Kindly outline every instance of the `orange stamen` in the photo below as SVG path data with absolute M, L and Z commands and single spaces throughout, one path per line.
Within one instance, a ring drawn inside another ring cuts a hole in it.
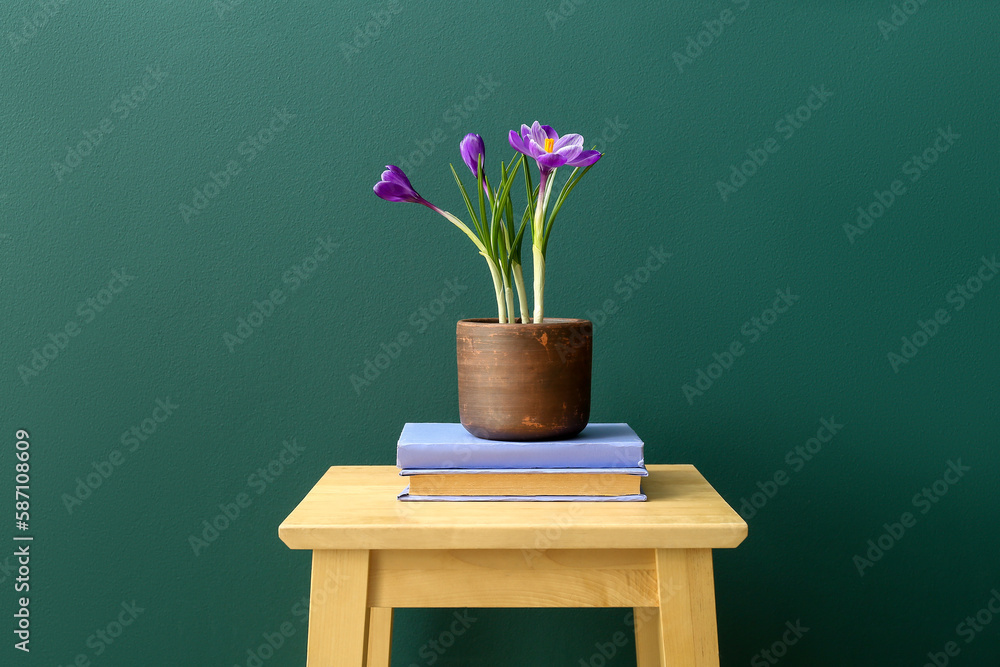
M 544 148 L 546 152 L 552 152 L 554 148 L 554 144 L 555 140 L 551 138 L 546 138 L 544 144 Z

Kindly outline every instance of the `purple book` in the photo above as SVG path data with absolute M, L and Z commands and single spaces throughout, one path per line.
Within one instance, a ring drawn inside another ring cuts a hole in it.
M 565 473 L 570 472 L 580 474 L 624 474 L 644 477 L 649 476 L 645 466 L 632 468 L 621 467 L 607 468 L 575 468 L 568 469 L 564 467 L 556 468 L 420 468 L 404 468 L 400 470 L 400 476 L 453 474 L 534 474 Z
M 526 442 L 484 440 L 473 436 L 459 423 L 405 423 L 397 447 L 397 466 L 402 469 L 417 469 L 434 470 L 460 468 L 520 469 L 533 468 L 565 469 L 570 468 L 641 468 L 644 464 L 642 442 L 627 424 L 590 424 L 578 435 L 567 440 Z
M 456 502 L 495 502 L 499 501 L 518 502 L 633 502 L 643 502 L 648 498 L 643 494 L 616 496 L 417 496 L 409 494 L 409 487 L 396 497 L 401 501 L 410 501 L 433 502 L 437 501 Z

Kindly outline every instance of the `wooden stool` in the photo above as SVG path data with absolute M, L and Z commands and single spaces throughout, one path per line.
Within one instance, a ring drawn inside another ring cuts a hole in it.
M 634 607 L 636 647 L 639 667 L 719 666 L 718 645 L 711 548 L 735 548 L 747 536 L 747 525 L 692 465 L 651 465 L 643 486 L 648 502 L 399 502 L 395 497 L 407 484 L 393 466 L 332 467 L 279 527 L 279 536 L 290 548 L 313 550 L 308 636 L 308 667 L 389 667 L 393 607 Z

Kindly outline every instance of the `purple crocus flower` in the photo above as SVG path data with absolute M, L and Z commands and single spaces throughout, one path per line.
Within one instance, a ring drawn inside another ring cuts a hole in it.
M 492 199 L 485 175 L 485 147 L 484 142 L 481 136 L 473 133 L 468 133 L 462 140 L 460 144 L 460 152 L 463 160 L 474 176 L 479 180 L 478 167 L 480 158 L 484 165 L 484 173 L 481 179 L 481 186 L 488 200 Z
M 406 175 L 399 167 L 392 165 L 387 165 L 386 170 L 382 173 L 380 182 L 376 183 L 373 189 L 378 197 L 391 202 L 406 202 L 419 203 L 444 216 L 450 220 L 454 218 L 451 214 L 441 209 L 425 199 L 415 191 Z
M 440 214 L 458 227 L 474 242 L 485 257 L 491 261 L 487 249 L 476 235 L 462 221 L 452 214 L 439 208 L 422 197 L 415 191 L 406 175 L 399 167 L 392 165 L 387 165 L 386 170 L 382 173 L 380 182 L 376 183 L 373 189 L 378 197 L 391 202 L 408 202 L 421 204 Z
M 378 197 L 391 202 L 405 202 L 420 203 L 429 206 L 429 203 L 416 192 L 405 174 L 399 167 L 392 165 L 387 165 L 386 170 L 382 173 L 380 182 L 375 185 L 373 189 Z
M 509 134 L 509 141 L 512 148 L 536 160 L 541 172 L 546 173 L 563 166 L 584 167 L 597 163 L 601 156 L 600 151 L 583 149 L 584 138 L 578 134 L 568 134 L 561 137 L 551 126 L 541 125 L 536 120 L 532 126 L 522 125 L 521 135 L 512 129 Z
M 474 176 L 478 176 L 478 164 L 481 157 L 485 164 L 485 149 L 484 142 L 481 136 L 473 133 L 468 133 L 462 140 L 460 144 L 460 152 L 463 160 Z

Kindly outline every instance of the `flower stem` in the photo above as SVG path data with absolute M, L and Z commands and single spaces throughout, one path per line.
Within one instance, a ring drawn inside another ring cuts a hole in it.
M 545 262 L 543 246 L 543 237 L 545 218 L 545 209 L 548 202 L 548 191 L 551 187 L 549 180 L 553 172 L 546 170 L 540 170 L 540 176 L 538 196 L 532 227 L 532 237 L 534 289 L 534 298 L 533 302 L 534 308 L 533 323 L 542 323 L 544 307 L 544 280 Z
M 508 323 L 514 323 L 515 317 L 513 298 L 513 293 L 510 282 L 510 270 L 504 270 L 501 274 L 505 300 L 505 315 L 506 313 Z
M 498 322 L 501 324 L 507 324 L 507 319 L 505 297 L 505 290 L 500 273 L 493 259 L 487 255 L 483 254 L 488 264 L 494 284 L 496 296 L 498 312 Z
M 533 323 L 538 324 L 543 323 L 544 304 L 545 260 L 544 255 L 540 248 L 532 244 L 534 268 L 534 310 Z
M 467 235 L 479 249 L 480 253 L 486 256 L 487 249 L 483 242 L 459 219 L 452 214 L 439 208 L 425 200 L 419 202 L 443 216 Z
M 530 311 L 528 306 L 527 297 L 524 281 L 522 267 L 521 263 L 517 263 L 513 265 L 513 276 L 516 289 L 517 289 L 518 301 L 520 309 L 522 323 L 530 323 Z
M 546 192 L 549 172 L 542 170 L 540 173 L 538 200 L 535 207 L 535 213 L 532 226 L 532 237 L 535 244 L 540 246 L 542 234 L 544 230 L 545 212 L 545 204 L 547 203 Z

